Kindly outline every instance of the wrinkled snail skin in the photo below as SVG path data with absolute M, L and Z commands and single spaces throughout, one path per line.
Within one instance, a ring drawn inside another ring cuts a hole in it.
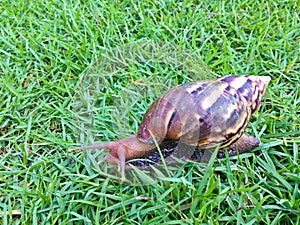
M 144 157 L 153 153 L 156 149 L 155 141 L 160 144 L 165 141 L 176 141 L 202 149 L 213 148 L 219 145 L 223 148 L 227 146 L 229 153 L 234 151 L 243 152 L 248 151 L 259 145 L 259 139 L 243 134 L 251 116 L 258 110 L 263 96 L 270 80 L 270 76 L 258 76 L 246 75 L 244 76 L 229 76 L 210 81 L 198 81 L 180 85 L 170 90 L 157 99 L 150 107 L 147 111 L 139 128 L 137 134 L 120 140 L 75 148 L 70 151 L 76 151 L 90 149 L 110 149 L 109 154 L 101 161 L 106 161 L 110 164 L 117 164 L 122 174 L 122 179 L 125 179 L 125 162 L 131 159 L 140 158 Z

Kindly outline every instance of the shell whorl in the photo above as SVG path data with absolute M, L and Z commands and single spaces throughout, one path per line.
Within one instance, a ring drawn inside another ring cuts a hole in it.
M 247 75 L 243 76 L 229 76 L 222 78 L 219 79 L 219 80 L 227 83 L 234 88 L 240 93 L 241 93 L 248 103 L 249 107 L 251 108 L 252 114 L 256 112 L 261 104 L 261 100 L 264 95 L 269 82 L 270 82 L 271 78 L 268 76 L 258 76 Z
M 220 144 L 224 146 L 228 145 L 239 138 L 243 133 L 249 121 L 252 114 L 257 110 L 270 78 L 246 75 L 247 76 L 230 76 L 211 81 L 198 81 L 185 84 L 176 87 L 168 91 L 154 102 L 147 111 L 137 134 L 140 140 L 149 144 L 153 144 L 152 134 L 159 143 L 165 140 L 171 140 L 180 141 L 186 144 L 207 148 Z

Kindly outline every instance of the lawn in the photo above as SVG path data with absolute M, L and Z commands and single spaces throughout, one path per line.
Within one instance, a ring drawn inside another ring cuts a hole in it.
M 178 3 L 174 1 L 98 1 L 94 0 L 82 1 L 9 1 L 0 1 L 0 220 L 0 224 L 184 224 L 300 224 L 300 160 L 299 156 L 300 132 L 300 1 L 185 1 Z M 207 163 L 186 163 L 168 176 L 151 184 L 138 185 L 118 182 L 108 173 L 99 170 L 93 165 L 94 155 L 90 152 L 69 153 L 68 149 L 86 142 L 116 140 L 135 133 L 145 112 L 153 100 L 170 87 L 192 80 L 242 74 L 264 75 L 272 77 L 260 110 L 252 117 L 246 132 L 261 139 L 261 146 L 248 153 L 229 158 L 212 160 Z M 91 104 L 95 114 L 85 114 L 86 122 L 95 126 L 85 128 L 83 133 L 78 131 L 78 112 Z M 102 74 L 98 88 L 81 97 L 80 92 L 91 87 L 82 81 L 93 82 L 93 73 Z

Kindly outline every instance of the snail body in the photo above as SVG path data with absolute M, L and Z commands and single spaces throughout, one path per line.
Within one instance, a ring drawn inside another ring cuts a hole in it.
M 178 142 L 201 149 L 210 149 L 219 146 L 222 148 L 226 147 L 233 152 L 243 152 L 251 150 L 259 145 L 259 141 L 257 138 L 243 134 L 252 115 L 258 110 L 270 79 L 268 76 L 256 76 L 246 75 L 244 76 L 229 76 L 209 81 L 196 81 L 180 85 L 170 90 L 157 99 L 148 109 L 136 134 L 120 140 L 80 147 L 71 149 L 75 151 L 90 149 L 108 149 L 111 151 L 100 161 L 106 161 L 110 164 L 117 164 L 121 172 L 123 180 L 125 175 L 125 162 L 132 159 L 145 157 L 156 151 L 156 142 L 158 145 L 171 141 Z

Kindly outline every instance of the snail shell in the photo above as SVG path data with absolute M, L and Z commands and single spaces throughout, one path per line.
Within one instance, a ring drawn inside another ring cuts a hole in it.
M 198 81 L 185 84 L 175 87 L 156 100 L 150 107 L 146 113 L 137 133 L 138 138 L 143 142 L 150 144 L 154 144 L 152 134 L 159 143 L 165 140 L 180 140 L 180 142 L 190 145 L 206 148 L 212 148 L 219 144 L 226 146 L 239 138 L 243 133 L 248 123 L 251 116 L 258 108 L 270 78 L 265 76 L 251 76 L 232 76 L 223 78 L 213 81 Z

